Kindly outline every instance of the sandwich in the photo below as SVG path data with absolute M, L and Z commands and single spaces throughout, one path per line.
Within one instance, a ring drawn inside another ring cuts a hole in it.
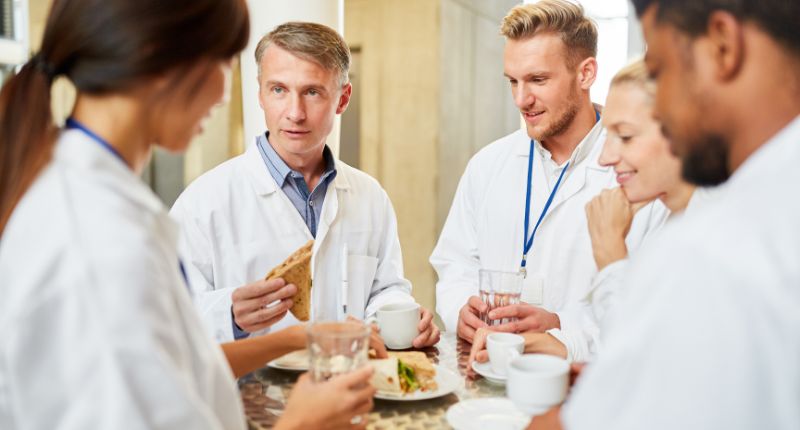
M 308 321 L 310 316 L 310 308 L 312 281 L 311 276 L 311 263 L 312 249 L 314 241 L 311 240 L 293 253 L 282 263 L 273 269 L 267 274 L 266 279 L 270 280 L 278 278 L 282 278 L 288 284 L 294 284 L 297 288 L 297 292 L 293 298 L 293 305 L 289 311 L 300 321 Z
M 415 351 L 408 352 L 389 352 L 389 358 L 384 359 L 370 360 L 374 370 L 371 384 L 379 391 L 387 393 L 400 395 L 413 393 L 417 391 L 435 391 L 438 387 L 435 380 L 436 371 L 433 365 L 423 352 Z

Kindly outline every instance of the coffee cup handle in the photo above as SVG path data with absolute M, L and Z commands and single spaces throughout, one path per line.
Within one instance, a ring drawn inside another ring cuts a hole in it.
M 510 349 L 509 353 L 509 357 L 508 361 L 509 365 L 515 359 L 521 356 L 521 353 L 515 349 Z

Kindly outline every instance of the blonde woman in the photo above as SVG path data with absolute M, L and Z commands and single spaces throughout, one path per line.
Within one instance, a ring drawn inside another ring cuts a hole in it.
M 571 361 L 587 361 L 596 353 L 599 346 L 599 329 L 600 323 L 618 295 L 628 256 L 625 238 L 630 228 L 634 215 L 639 208 L 656 199 L 665 205 L 673 216 L 692 206 L 706 194 L 681 178 L 681 161 L 671 152 L 669 139 L 662 134 L 661 125 L 654 115 L 655 84 L 649 78 L 643 61 L 637 61 L 624 68 L 613 78 L 602 117 L 603 124 L 607 130 L 607 139 L 599 159 L 600 165 L 613 167 L 620 187 L 603 191 L 586 205 L 586 211 L 594 258 L 599 271 L 593 280 L 592 292 L 582 305 L 591 307 L 591 312 L 583 313 L 594 320 L 582 325 L 590 329 L 560 330 L 552 335 L 548 333 L 522 333 L 526 340 L 526 352 L 546 353 L 563 357 Z M 473 345 L 471 357 L 483 363 L 488 357 L 484 349 L 485 337 L 488 332 L 484 330 Z

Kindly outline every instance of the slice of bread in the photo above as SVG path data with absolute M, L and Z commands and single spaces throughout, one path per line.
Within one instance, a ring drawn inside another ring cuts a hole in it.
M 270 271 L 265 278 L 268 280 L 282 278 L 288 284 L 294 284 L 297 288 L 297 292 L 293 298 L 293 305 L 290 311 L 299 321 L 308 321 L 310 317 L 311 290 L 312 286 L 311 271 L 311 263 L 312 249 L 314 241 L 311 240 L 293 253 L 282 263 Z
M 389 351 L 389 356 L 398 359 L 413 369 L 417 379 L 423 391 L 432 390 L 437 390 L 437 384 L 435 380 L 436 370 L 434 366 L 425 354 L 420 351 L 405 351 L 401 352 Z

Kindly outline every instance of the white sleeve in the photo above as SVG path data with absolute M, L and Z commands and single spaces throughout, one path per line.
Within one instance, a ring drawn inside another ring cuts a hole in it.
M 618 303 L 620 295 L 623 294 L 623 280 L 627 270 L 629 260 L 626 258 L 612 263 L 606 266 L 593 277 L 592 288 L 587 299 L 591 306 L 592 312 L 595 320 L 601 325 L 607 313 Z
M 610 264 L 597 273 L 592 280 L 592 289 L 586 298 L 562 311 L 557 313 L 561 321 L 561 328 L 547 331 L 556 338 L 567 348 L 567 359 L 572 362 L 587 362 L 593 360 L 600 350 L 601 346 L 601 325 L 606 313 L 618 300 L 623 279 L 628 263 L 628 258 Z
M 436 286 L 436 310 L 444 323 L 446 331 L 455 332 L 457 328 L 458 316 L 460 310 L 470 297 L 479 293 L 478 274 L 480 267 L 477 238 L 474 201 L 476 189 L 473 185 L 475 171 L 471 159 L 460 181 L 449 213 L 436 246 L 430 258 L 430 262 L 437 273 L 438 279 Z
M 373 316 L 379 308 L 388 303 L 409 302 L 415 302 L 411 294 L 412 289 L 411 284 L 404 276 L 402 254 L 398 234 L 396 216 L 390 200 L 385 192 L 381 190 L 383 197 L 383 209 L 382 234 L 378 256 L 378 261 L 374 280 L 365 312 L 365 319 Z
M 206 232 L 199 224 L 197 219 L 185 208 L 183 199 L 179 198 L 170 211 L 170 216 L 180 225 L 179 244 L 179 250 L 185 268 L 195 307 L 203 320 L 210 335 L 221 343 L 234 340 L 231 312 L 232 301 L 231 296 L 237 286 L 231 286 L 219 287 L 214 285 L 213 245 L 208 238 L 210 232 Z
M 43 287 L 43 294 L 26 309 L 13 317 L 13 329 L 3 332 L 0 364 L 9 379 L 0 384 L 14 387 L 10 399 L 13 409 L 19 412 L 19 428 L 73 430 L 96 428 L 115 429 L 222 429 L 226 427 L 212 405 L 200 395 L 201 384 L 192 373 L 193 350 L 181 330 L 183 325 L 176 315 L 174 287 L 164 282 L 180 282 L 176 262 L 133 259 L 111 262 L 119 254 L 111 251 L 112 257 L 92 262 L 96 266 L 106 266 L 101 269 L 75 266 L 68 270 L 79 275 L 53 277 L 51 286 Z M 104 270 L 107 274 L 98 276 L 97 270 Z M 238 409 L 229 413 L 242 414 Z
M 620 429 L 706 429 L 797 428 L 786 425 L 789 411 L 797 424 L 797 384 L 789 381 L 798 374 L 792 366 L 787 367 L 787 353 L 797 357 L 797 336 L 786 336 L 798 327 L 796 307 L 789 322 L 774 304 L 783 302 L 788 310 L 792 302 L 788 295 L 770 303 L 765 302 L 769 285 L 760 285 L 759 272 L 752 267 L 736 267 L 721 260 L 719 250 L 712 256 L 692 238 L 665 248 L 662 241 L 656 250 L 649 246 L 642 255 L 634 256 L 626 280 L 630 292 L 607 319 L 602 353 L 582 374 L 560 414 L 565 428 L 572 430 L 607 428 Z M 730 252 L 746 253 L 747 249 L 743 246 Z

